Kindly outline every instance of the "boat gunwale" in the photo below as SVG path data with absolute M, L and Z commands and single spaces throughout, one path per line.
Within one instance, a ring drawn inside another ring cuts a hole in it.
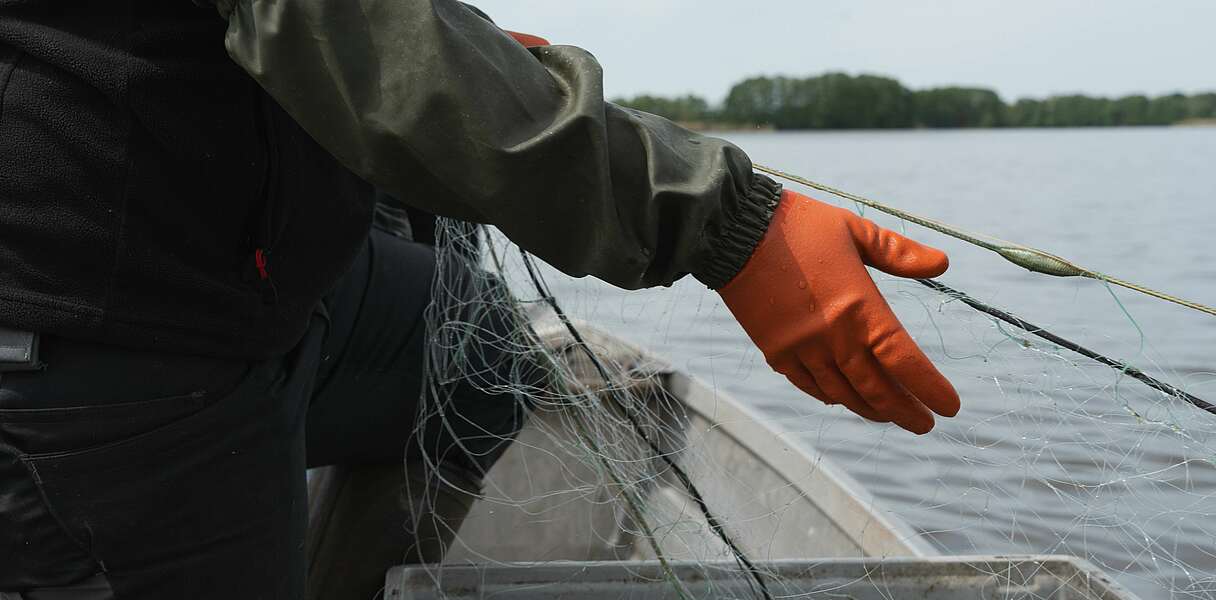
M 1088 600 L 1138 600 L 1137 596 L 1087 560 L 1072 555 L 1012 554 L 1008 555 L 943 555 L 927 557 L 888 557 L 797 559 L 775 559 L 757 564 L 772 576 L 788 579 L 818 580 L 843 579 L 859 582 L 877 578 L 888 584 L 893 580 L 937 580 L 940 586 L 942 578 L 1007 575 L 1006 592 L 1022 590 L 1022 586 L 1041 574 L 1052 576 L 1061 587 L 1076 591 Z M 441 577 L 435 570 L 435 565 L 402 565 L 391 568 L 386 574 L 386 597 L 410 599 L 420 586 L 464 592 L 485 591 L 485 587 L 569 585 L 571 573 L 578 573 L 577 585 L 594 588 L 602 585 L 649 584 L 663 585 L 666 569 L 688 580 L 713 579 L 714 572 L 737 577 L 738 565 L 733 561 L 671 561 L 665 566 L 654 560 L 630 560 L 626 561 L 574 561 L 514 562 L 487 564 L 443 564 Z

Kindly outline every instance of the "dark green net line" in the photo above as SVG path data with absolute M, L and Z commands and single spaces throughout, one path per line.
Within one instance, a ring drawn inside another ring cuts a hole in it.
M 1017 327 L 1030 334 L 1098 362 L 1137 380 L 1160 392 L 1185 401 L 1206 412 L 1216 415 L 1216 406 L 1174 386 L 1148 375 L 1139 369 L 1124 362 L 1108 357 L 1046 330 L 1006 311 L 990 306 L 940 282 L 930 279 L 915 279 L 918 283 L 961 302 L 978 311 Z
M 1216 316 L 1214 308 L 1081 267 L 1068 260 L 1035 248 L 984 236 L 980 236 L 941 222 L 904 211 L 873 200 L 763 165 L 752 164 L 756 170 L 840 197 L 925 227 L 996 253 L 1012 263 L 1034 272 L 1061 277 L 1084 277 L 1110 283 L 1211 315 Z M 916 279 L 919 283 L 957 300 L 980 312 L 1015 326 L 1033 335 L 1088 358 L 1135 379 L 1160 392 L 1187 402 L 1200 409 L 1216 415 L 1216 406 L 1204 400 L 1149 375 L 1125 362 L 1108 357 L 1030 323 L 1013 314 L 986 304 L 962 292 L 932 279 Z

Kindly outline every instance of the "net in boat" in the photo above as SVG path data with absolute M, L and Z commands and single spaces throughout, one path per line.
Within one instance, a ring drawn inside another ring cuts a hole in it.
M 544 526 L 579 538 L 577 555 L 525 556 L 529 560 L 653 558 L 673 598 L 690 597 L 688 566 L 704 565 L 707 579 L 731 581 L 716 598 L 790 598 L 833 594 L 835 590 L 790 584 L 766 566 L 768 560 L 838 555 L 856 551 L 827 531 L 796 528 L 815 492 L 778 483 L 757 489 L 738 463 L 695 424 L 664 375 L 674 370 L 692 374 L 713 391 L 741 398 L 781 444 L 813 449 L 875 493 L 869 511 L 909 525 L 907 546 L 947 555 L 1063 554 L 1086 559 L 1143 598 L 1216 598 L 1216 417 L 1170 394 L 983 313 L 950 294 L 873 272 L 883 292 L 915 339 L 961 391 L 965 410 L 923 439 L 805 398 L 770 371 L 715 296 L 690 280 L 668 289 L 626 293 L 589 280 L 572 280 L 527 257 L 494 231 L 440 219 L 434 297 L 427 321 L 432 341 L 423 411 L 442 410 L 459 380 L 525 405 L 534 417 L 517 445 L 533 451 L 533 464 L 517 465 L 510 480 L 491 478 L 481 497 L 483 517 L 510 521 L 520 533 Z M 1057 280 L 1005 279 L 966 293 L 983 304 L 1017 311 L 1046 330 L 1067 335 L 1198 397 L 1216 397 L 1211 357 L 1162 357 L 1151 328 L 1140 321 L 1148 306 L 1096 281 L 1060 285 Z M 467 525 L 453 549 L 455 561 L 503 566 L 548 542 L 524 536 L 489 552 Z M 1023 573 L 993 572 L 986 597 L 1052 599 L 1063 592 L 1022 585 Z M 592 331 L 587 322 L 655 352 L 634 352 Z M 775 542 L 795 529 L 808 540 L 802 555 Z M 880 573 L 861 577 L 881 597 L 890 597 Z M 487 314 L 513 314 L 510 327 L 486 328 Z M 1194 319 L 1200 336 L 1210 317 L 1169 311 L 1171 318 Z M 897 231 L 907 224 L 865 213 Z M 451 275 L 467 269 L 471 256 L 477 264 L 470 279 Z

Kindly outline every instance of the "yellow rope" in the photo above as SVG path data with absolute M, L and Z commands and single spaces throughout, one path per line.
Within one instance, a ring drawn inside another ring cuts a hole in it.
M 843 198 L 986 249 L 998 254 L 1010 262 L 1034 272 L 1061 277 L 1084 277 L 1109 283 L 1211 315 L 1216 317 L 1216 308 L 1204 305 L 1082 267 L 1068 260 L 1038 249 L 986 236 L 981 237 L 956 227 L 931 219 L 912 214 L 867 198 L 850 193 L 763 165 L 753 164 L 756 170 Z

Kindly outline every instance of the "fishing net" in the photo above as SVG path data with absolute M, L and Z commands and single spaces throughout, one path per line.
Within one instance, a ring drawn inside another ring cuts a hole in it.
M 507 565 L 517 561 L 655 559 L 672 597 L 704 597 L 704 581 L 721 582 L 716 598 L 784 598 L 836 593 L 833 588 L 788 582 L 762 562 L 770 559 L 920 552 L 950 555 L 1062 554 L 1086 559 L 1142 598 L 1216 598 L 1216 417 L 1127 375 L 1028 333 L 919 283 L 871 272 L 908 330 L 962 393 L 963 413 L 940 421 L 932 434 L 919 438 L 888 425 L 873 424 L 802 395 L 771 371 L 716 296 L 688 278 L 668 289 L 624 292 L 589 279 L 573 280 L 528 257 L 495 231 L 441 219 L 437 226 L 438 268 L 428 323 L 431 339 L 424 410 L 449 410 L 459 380 L 527 407 L 532 419 L 487 482 L 478 506 L 455 543 L 447 564 Z M 1197 347 L 1211 347 L 1210 317 L 1130 296 L 1098 281 L 1073 282 L 1015 273 L 989 278 L 944 276 L 980 303 L 1010 310 L 1035 324 L 1130 364 L 1200 398 L 1216 398 L 1211 356 L 1176 355 Z M 746 457 L 722 443 L 722 428 L 753 419 L 777 445 L 800 453 L 809 488 L 777 481 L 760 488 Z M 879 521 L 856 521 L 859 529 L 893 526 L 894 542 L 871 531 L 837 531 L 804 519 L 808 504 L 819 502 L 814 486 L 829 479 L 840 468 L 874 495 L 859 494 Z M 710 394 L 736 398 L 747 411 L 706 414 L 689 409 L 681 395 L 689 388 L 671 373 L 688 374 Z M 866 217 L 948 250 L 955 265 L 984 263 L 977 249 L 937 240 L 897 219 L 861 210 Z M 1025 585 L 1025 573 L 991 572 L 996 585 L 983 597 L 1056 599 L 1062 592 Z M 1157 335 L 1153 323 L 1179 320 L 1194 324 L 1166 339 Z M 882 590 L 879 576 L 868 574 L 879 597 L 899 597 Z M 872 538 L 863 549 L 841 540 Z M 432 575 L 441 582 L 444 568 L 432 566 Z M 451 411 L 443 419 L 466 420 Z

